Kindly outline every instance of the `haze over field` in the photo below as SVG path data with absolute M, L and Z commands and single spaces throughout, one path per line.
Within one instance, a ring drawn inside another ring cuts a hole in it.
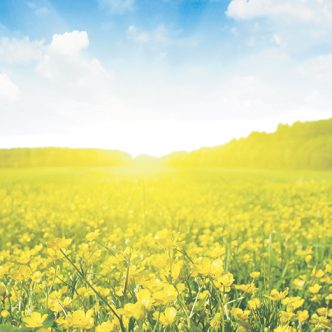
M 245 137 L 252 131 L 274 131 L 279 123 L 328 118 L 332 115 L 332 5 L 331 0 L 167 0 L 154 1 L 140 0 L 94 0 L 88 1 L 44 0 L 1 0 L 0 5 L 0 148 L 51 146 L 114 149 L 124 150 L 134 155 L 145 153 L 160 156 L 176 150 L 191 150 L 225 143 L 233 138 Z

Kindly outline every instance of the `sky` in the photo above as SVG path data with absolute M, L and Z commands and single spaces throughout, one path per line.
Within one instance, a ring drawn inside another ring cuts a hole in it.
M 279 123 L 322 119 L 332 117 L 332 0 L 79 0 L 0 0 L 0 148 L 53 146 L 121 149 L 134 155 L 147 154 L 159 156 L 174 151 L 194 149 L 222 144 L 234 138 L 244 137 L 253 131 L 274 131 Z

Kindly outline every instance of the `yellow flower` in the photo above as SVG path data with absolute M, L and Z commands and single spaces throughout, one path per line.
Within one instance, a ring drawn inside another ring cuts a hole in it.
M 23 317 L 23 321 L 27 327 L 32 328 L 37 328 L 42 327 L 43 323 L 46 319 L 48 314 L 42 315 L 38 312 L 32 312 L 31 315 L 24 318 Z
M 176 290 L 173 285 L 168 284 L 164 284 L 166 285 L 163 285 L 161 290 L 157 292 L 152 295 L 155 300 L 158 304 L 167 304 L 171 302 L 173 302 L 177 299 L 177 295 L 178 295 Z
M 328 308 L 321 307 L 323 308 L 319 308 L 316 310 L 319 315 L 322 316 L 326 316 L 328 313 Z
M 248 304 L 250 309 L 254 309 L 254 310 L 259 308 L 261 304 L 260 300 L 258 298 L 254 298 L 250 300 L 249 299 Z
M 215 279 L 215 284 L 217 288 L 218 288 L 223 292 L 229 292 L 231 288 L 230 288 L 234 281 L 234 279 L 233 274 L 228 272 L 224 274 L 216 280 Z
M 97 287 L 98 292 L 104 297 L 106 297 L 110 294 L 110 290 L 109 288 L 101 287 Z
M 54 250 L 58 250 L 67 248 L 70 244 L 72 240 L 71 239 L 61 238 L 57 238 L 48 243 L 48 247 Z
M 312 255 L 308 255 L 305 257 L 305 261 L 308 265 L 309 263 L 312 259 Z
M 282 304 L 287 306 L 287 311 L 293 311 L 302 306 L 305 300 L 300 297 L 289 297 L 282 300 Z
M 158 316 L 160 321 L 162 325 L 166 327 L 172 325 L 174 322 L 176 318 L 177 311 L 174 307 L 170 307 L 166 309 L 164 313 L 161 313 L 155 312 L 154 315 L 153 314 L 155 320 L 158 320 Z
M 138 302 L 139 302 L 143 305 L 145 309 L 149 310 L 154 302 L 154 301 L 151 295 L 150 291 L 149 291 L 146 289 L 142 289 L 138 292 L 137 296 Z
M 250 312 L 249 310 L 243 310 L 239 308 L 232 308 L 231 311 L 231 313 L 237 320 L 246 321 L 248 320 Z
M 320 285 L 316 283 L 316 284 L 310 287 L 309 288 L 309 292 L 313 294 L 317 294 L 321 288 L 321 287 Z
M 297 311 L 297 320 L 301 323 L 308 319 L 309 318 L 309 314 L 307 310 L 302 310 L 304 311 Z
M 304 287 L 305 281 L 301 279 L 296 278 L 296 279 L 293 280 L 293 284 L 295 288 L 300 289 L 302 289 Z
M 81 296 L 84 297 L 88 297 L 94 294 L 94 292 L 89 288 L 83 287 L 81 287 L 77 289 L 77 293 Z
M 255 272 L 251 272 L 250 275 L 253 279 L 258 279 L 260 276 L 260 272 L 254 271 Z
M 317 314 L 313 314 L 311 317 L 311 323 L 315 325 L 315 326 L 320 328 L 327 329 L 331 327 L 332 327 L 332 325 L 330 321 L 327 317 L 323 316 L 318 316 Z
M 277 289 L 273 289 L 270 294 L 269 298 L 273 301 L 279 301 L 285 298 L 288 294 L 288 288 L 287 288 L 283 291 L 279 292 Z
M 207 258 L 200 258 L 196 263 L 193 268 L 193 275 L 195 276 L 199 274 L 205 276 L 210 276 L 215 278 L 221 276 L 224 271 L 224 264 L 223 260 L 216 260 L 212 261 L 211 259 Z
M 67 319 L 69 326 L 75 328 L 90 329 L 94 326 L 93 311 L 94 310 L 87 310 L 89 311 L 85 312 L 82 310 L 77 310 L 67 316 Z
M 1 265 L 0 268 L 0 278 L 1 278 L 8 273 L 9 269 L 9 266 L 7 265 Z
M 96 327 L 96 328 L 95 332 L 110 332 L 114 331 L 115 326 L 114 321 L 106 321 L 108 322 L 104 322 L 97 326 Z
M 56 292 L 54 292 L 50 294 L 48 300 L 48 306 L 51 311 L 58 313 L 56 312 L 61 312 L 62 310 L 70 305 L 72 301 L 71 298 L 67 297 L 62 300 L 58 298 Z M 60 294 L 59 295 L 60 297 Z
M 280 315 L 280 321 L 282 324 L 286 324 L 292 320 L 295 316 L 296 315 L 292 312 L 286 311 L 280 311 L 279 317 Z
M 2 318 L 6 318 L 10 315 L 9 311 L 5 310 L 2 310 L 0 315 L 1 315 Z
M 123 309 L 124 314 L 129 318 L 133 317 L 134 318 L 137 320 L 142 319 L 144 316 L 144 306 L 140 303 L 138 302 L 134 304 L 132 303 L 130 303 L 126 304 Z
M 97 237 L 98 239 L 98 237 L 100 233 L 100 232 L 98 229 L 93 232 L 88 233 L 86 236 L 86 240 L 89 241 L 94 241 Z
M 183 265 L 183 262 L 181 261 L 176 261 L 178 262 L 174 262 L 172 265 L 171 273 L 173 281 L 177 279 L 178 279 L 179 276 Z
M 70 327 L 70 323 L 69 320 L 65 319 L 67 318 L 59 317 L 60 318 L 56 319 L 56 323 L 61 327 L 67 329 L 71 328 Z
M 235 285 L 235 288 L 240 290 L 244 292 L 245 293 L 254 293 L 257 289 L 254 284 L 250 283 L 252 284 L 245 284 L 239 285 Z
M 222 313 L 216 313 L 213 318 L 212 318 L 210 322 L 210 326 L 213 328 L 217 328 L 221 326 L 222 318 Z
M 26 280 L 30 278 L 31 276 L 31 272 L 32 272 L 30 268 L 29 267 L 25 265 L 22 265 L 15 269 L 11 275 L 11 276 L 15 281 L 20 282 L 24 280 Z
M 318 278 L 318 279 L 323 277 L 325 273 L 324 272 L 324 271 L 320 269 L 318 271 L 315 266 L 314 268 L 311 275 L 314 277 Z

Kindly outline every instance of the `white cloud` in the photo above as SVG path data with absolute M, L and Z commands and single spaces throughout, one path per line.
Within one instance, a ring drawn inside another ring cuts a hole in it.
M 121 14 L 127 11 L 128 11 L 132 10 L 134 6 L 135 0 L 98 0 L 99 2 L 100 7 L 103 9 L 108 9 L 112 11 L 114 13 Z
M 132 25 L 131 24 L 128 28 L 127 33 L 129 38 L 138 43 L 143 44 L 149 43 L 151 41 L 151 37 L 149 33 L 148 32 L 139 30 L 136 26 Z
M 74 31 L 54 35 L 49 43 L 42 41 L 33 41 L 28 38 L 16 39 L 2 38 L 0 41 L 0 60 L 8 62 L 9 66 L 14 65 L 12 70 L 15 70 L 15 64 L 20 63 L 31 62 L 30 66 L 25 67 L 28 72 L 18 77 L 21 79 L 20 86 L 22 85 L 22 98 L 28 98 L 32 102 L 30 107 L 39 108 L 43 103 L 39 96 L 37 106 L 31 97 L 43 94 L 45 98 L 45 104 L 54 102 L 53 98 L 57 98 L 71 101 L 74 100 L 81 100 L 90 104 L 103 102 L 108 103 L 113 97 L 111 91 L 112 87 L 111 76 L 111 72 L 103 67 L 100 61 L 96 58 L 91 57 L 81 51 L 89 47 L 89 38 L 87 32 L 83 31 Z M 16 98 L 18 94 L 18 90 L 8 76 L 1 76 L 1 100 L 12 100 Z M 31 91 L 36 88 L 44 92 Z M 29 90 L 32 96 L 27 96 Z M 48 82 L 45 87 L 45 78 Z M 43 108 L 46 109 L 44 104 Z
M 160 45 L 162 46 L 173 45 L 180 41 L 180 32 L 176 30 L 169 29 L 163 24 L 159 24 L 156 28 L 149 30 L 143 30 L 134 25 L 129 25 L 127 32 L 129 38 L 135 42 L 141 44 Z
M 74 31 L 54 35 L 49 46 L 46 47 L 42 58 L 37 64 L 37 71 L 41 76 L 49 81 L 50 86 L 56 93 L 64 95 L 70 100 L 80 100 L 90 102 L 94 101 L 99 103 L 99 100 L 110 100 L 111 76 L 110 71 L 104 68 L 101 63 L 97 58 L 91 58 L 82 52 L 83 49 L 87 48 L 89 44 L 89 40 L 87 32 L 83 31 Z
M 44 46 L 44 41 L 32 41 L 27 37 L 21 39 L 2 37 L 0 39 L 0 60 L 9 63 L 25 63 L 37 60 L 41 58 Z
M 47 54 L 52 53 L 61 56 L 75 57 L 79 55 L 81 51 L 89 46 L 89 39 L 86 31 L 78 31 L 76 30 L 71 32 L 66 32 L 63 34 L 54 34 L 51 42 L 48 46 L 44 40 L 31 41 L 28 37 L 20 38 L 22 39 L 4 37 L 0 37 L 0 60 L 9 63 L 19 63 L 38 62 Z
M 130 25 L 127 30 L 127 35 L 128 39 L 140 45 L 144 46 L 148 46 L 155 50 L 159 52 L 163 48 L 171 47 L 182 48 L 189 48 L 196 47 L 199 42 L 195 36 L 185 37 L 182 36 L 182 31 L 165 25 L 166 24 L 159 24 L 154 28 L 149 30 L 145 30 L 138 27 L 134 25 Z
M 57 34 L 53 35 L 51 44 L 50 45 L 50 50 L 53 52 L 58 53 L 63 55 L 74 56 L 78 55 L 81 51 L 89 46 L 89 40 L 88 35 L 86 31 L 78 31 L 76 30 L 71 32 L 66 32 L 63 34 Z
M 100 81 L 109 79 L 110 75 L 102 66 L 98 59 L 90 59 L 79 55 L 75 57 L 58 56 L 58 55 L 51 53 L 46 53 L 37 67 L 37 71 L 45 78 L 59 85 L 59 88 L 66 88 L 70 87 L 76 90 L 84 88 L 91 89 L 90 94 L 100 88 Z
M 227 11 L 227 15 L 236 19 L 251 19 L 259 17 L 267 17 L 281 19 L 287 17 L 301 21 L 308 22 L 328 22 L 332 20 L 332 0 L 232 0 L 229 5 Z
M 13 101 L 17 99 L 19 95 L 19 90 L 18 88 L 12 80 L 5 74 L 1 74 L 0 72 L 0 101 Z

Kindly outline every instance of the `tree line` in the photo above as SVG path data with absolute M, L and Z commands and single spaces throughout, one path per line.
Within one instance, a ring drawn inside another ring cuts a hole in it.
M 152 162 L 178 168 L 195 167 L 251 168 L 304 169 L 332 169 L 332 119 L 309 122 L 297 122 L 292 125 L 279 125 L 275 133 L 253 132 L 247 138 L 235 139 L 226 144 L 214 147 L 204 148 L 191 152 L 175 152 L 159 159 L 144 156 L 145 165 Z M 116 150 L 86 149 L 56 148 L 19 148 L 15 149 L 0 149 L 0 167 L 116 167 L 129 166 L 142 163 L 141 158 L 134 159 L 127 153 Z
M 297 122 L 291 126 L 287 125 L 279 125 L 276 131 L 270 134 L 261 132 L 253 132 L 247 138 L 235 139 L 224 145 L 208 148 L 203 148 L 189 153 L 185 152 L 172 153 L 164 158 L 167 164 L 178 167 L 221 167 L 244 168 L 258 168 L 323 169 L 332 169 L 332 119 L 310 122 Z

